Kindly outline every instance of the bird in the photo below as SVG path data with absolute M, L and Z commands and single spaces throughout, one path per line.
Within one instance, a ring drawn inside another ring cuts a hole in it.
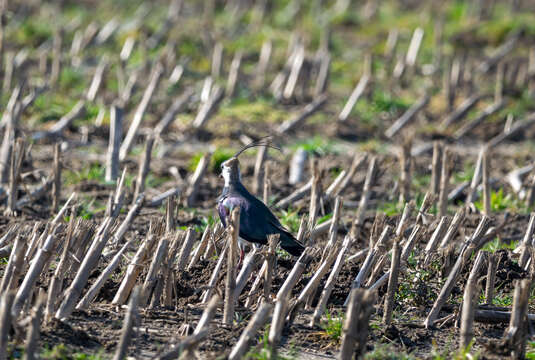
M 281 150 L 266 141 L 267 137 L 246 145 L 233 156 L 221 164 L 221 176 L 224 180 L 224 186 L 222 192 L 217 201 L 217 210 L 222 223 L 225 229 L 230 222 L 230 214 L 235 207 L 240 206 L 239 240 L 238 244 L 240 251 L 240 264 L 244 256 L 244 247 L 248 242 L 257 245 L 263 245 L 267 244 L 269 235 L 275 234 L 279 234 L 280 246 L 289 253 L 294 256 L 300 256 L 305 247 L 293 236 L 291 232 L 284 227 L 270 209 L 260 200 L 249 192 L 242 183 L 238 156 L 247 149 L 260 146 L 265 146 Z

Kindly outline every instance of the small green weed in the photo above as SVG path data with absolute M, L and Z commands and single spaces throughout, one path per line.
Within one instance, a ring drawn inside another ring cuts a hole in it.
M 201 221 L 194 224 L 190 224 L 182 226 L 176 228 L 183 230 L 187 230 L 188 227 L 192 227 L 197 233 L 202 234 L 207 226 L 213 226 L 220 220 L 212 213 L 207 214 L 198 210 L 197 208 L 181 208 L 181 210 L 191 214 L 192 218 L 197 219 Z M 165 214 L 165 208 L 162 207 L 162 210 Z
M 78 352 L 72 352 L 67 348 L 65 344 L 59 344 L 52 347 L 53 348 L 48 348 L 45 344 L 45 347 L 41 354 L 41 357 L 46 360 L 100 360 L 104 360 L 104 355 L 103 350 L 96 354 L 90 354 Z
M 316 154 L 320 156 L 323 156 L 327 154 L 331 154 L 336 153 L 336 150 L 333 141 L 329 140 L 322 136 L 316 135 L 317 136 L 307 138 L 306 140 L 297 142 L 290 147 L 294 150 L 296 150 L 299 148 L 303 148 L 306 152 Z
M 76 101 L 69 97 L 63 96 L 57 93 L 45 92 L 37 97 L 31 109 L 32 113 L 36 115 L 36 120 L 43 123 L 57 120 L 70 111 L 76 103 Z
M 213 172 L 218 174 L 221 170 L 221 164 L 232 157 L 233 156 L 235 152 L 230 149 L 221 148 L 217 148 L 219 149 L 215 150 L 212 156 L 210 166 Z
M 507 307 L 512 306 L 512 300 L 513 302 L 512 296 L 504 294 L 500 294 L 502 295 L 498 295 L 493 298 L 493 304 L 498 306 Z
M 525 203 L 521 202 L 515 197 L 511 194 L 504 195 L 503 188 L 501 188 L 497 191 L 491 192 L 491 210 L 499 212 L 499 211 L 508 210 L 518 212 L 525 212 L 526 208 Z M 474 204 L 479 210 L 483 210 L 483 200 L 481 197 L 480 200 L 474 203 Z
M 463 170 L 459 172 L 454 173 L 453 176 L 453 181 L 455 184 L 459 184 L 465 182 L 465 181 L 469 181 L 473 178 L 474 172 L 475 171 L 474 167 L 467 163 L 466 163 Z
M 25 46 L 36 47 L 46 40 L 52 36 L 52 30 L 49 22 L 39 21 L 34 21 L 30 20 L 25 21 L 19 26 L 17 31 L 15 34 L 15 38 L 18 42 L 27 45 Z
M 318 225 L 327 221 L 331 219 L 332 219 L 333 215 L 333 213 L 329 213 L 331 214 L 328 214 L 318 219 L 317 222 Z
M 379 89 L 374 91 L 371 100 L 363 99 L 357 103 L 353 111 L 362 121 L 372 127 L 376 127 L 378 124 L 378 118 L 394 117 L 407 109 L 410 105 L 410 101 L 392 96 L 390 93 Z
M 284 111 L 274 106 L 275 102 L 271 99 L 263 97 L 259 97 L 252 102 L 249 97 L 237 97 L 227 104 L 222 104 L 220 111 L 220 117 L 228 121 L 233 121 L 236 119 L 242 119 L 249 124 L 253 125 L 260 122 L 265 123 L 276 124 L 281 122 L 287 118 L 287 113 Z
M 416 359 L 412 355 L 401 352 L 398 350 L 387 344 L 381 344 L 374 347 L 373 351 L 369 352 L 370 353 L 365 354 L 364 359 L 367 360 L 409 360 Z
M 294 210 L 290 207 L 286 210 L 281 210 L 278 215 L 281 222 L 283 226 L 284 226 L 289 230 L 294 233 L 298 231 L 299 229 L 300 221 L 300 217 L 298 213 L 298 210 Z
M 83 75 L 78 71 L 71 67 L 66 67 L 61 70 L 59 81 L 59 86 L 61 90 L 70 91 L 76 90 L 82 92 L 86 88 L 85 79 Z
M 535 341 L 528 341 L 527 347 L 528 347 L 526 354 L 526 359 L 531 360 L 535 360 Z
M 433 360 L 447 360 L 451 359 L 456 360 L 477 360 L 479 357 L 479 352 L 472 354 L 470 353 L 472 349 L 474 341 L 471 342 L 465 349 L 461 350 L 454 350 L 450 348 L 451 345 L 446 347 L 448 348 L 439 352 L 437 349 L 436 343 L 433 339 L 433 349 L 431 355 Z
M 483 248 L 484 251 L 489 251 L 487 252 L 495 253 L 496 251 L 504 249 L 513 250 L 517 247 L 517 242 L 513 241 L 509 243 L 505 243 L 501 241 L 497 236 L 496 238 L 486 244 Z
M 430 174 L 419 174 L 412 177 L 412 186 L 417 189 L 421 190 L 423 192 L 429 187 L 431 176 Z
M 95 181 L 100 183 L 104 183 L 105 167 L 101 164 L 94 163 L 80 171 L 66 170 L 63 173 L 64 180 L 66 185 L 74 185 L 79 183 L 83 181 Z
M 291 255 L 285 250 L 278 246 L 276 249 L 276 254 L 278 258 L 287 259 L 291 259 Z
M 171 180 L 170 178 L 165 176 L 159 177 L 155 176 L 152 172 L 147 175 L 146 182 L 146 187 L 149 188 L 154 188 L 159 186 Z
M 339 343 L 341 339 L 344 319 L 339 313 L 338 316 L 333 316 L 327 309 L 325 312 L 327 320 L 322 325 L 322 327 L 331 340 L 336 343 Z
M 75 360 L 104 360 L 104 358 L 102 354 L 101 353 L 95 354 L 78 353 L 74 353 L 71 357 Z
M 92 219 L 97 213 L 106 211 L 106 206 L 102 203 L 90 197 L 85 196 L 78 205 L 77 210 L 76 216 L 81 217 L 86 220 Z M 64 219 L 67 223 L 70 219 L 70 216 L 65 216 Z
M 391 202 L 387 202 L 383 203 L 378 207 L 378 211 L 383 212 L 385 215 L 390 216 L 398 215 L 402 213 L 404 207 L 405 206 L 397 201 L 393 201 Z
M 210 160 L 210 164 L 209 169 L 214 173 L 220 173 L 221 169 L 221 164 L 225 161 L 231 158 L 235 154 L 231 149 L 220 148 L 215 150 Z M 190 172 L 194 172 L 199 162 L 204 155 L 204 152 L 199 152 L 194 154 L 190 160 L 188 165 L 188 169 Z
M 54 345 L 51 349 L 46 347 L 46 344 L 41 356 L 42 354 L 43 359 L 45 359 L 56 360 L 54 359 L 60 360 L 67 359 L 67 358 L 69 351 L 65 345 L 63 344 L 57 344 L 59 345 Z
M 253 346 L 245 356 L 244 358 L 248 359 L 259 360 L 268 360 L 273 358 L 270 355 L 270 347 L 268 338 L 269 336 L 269 324 L 265 328 L 261 338 L 257 341 L 260 343 L 256 346 Z M 289 357 L 284 356 L 277 354 L 276 360 L 293 360 L 294 358 L 290 353 Z

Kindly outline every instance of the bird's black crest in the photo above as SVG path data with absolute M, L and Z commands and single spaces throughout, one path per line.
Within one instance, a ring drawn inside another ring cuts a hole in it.
M 237 158 L 238 156 L 246 150 L 253 147 L 259 147 L 264 146 L 266 147 L 275 149 L 282 152 L 280 148 L 276 146 L 271 144 L 271 142 L 272 136 L 267 136 L 261 138 L 246 145 L 237 152 L 233 157 Z

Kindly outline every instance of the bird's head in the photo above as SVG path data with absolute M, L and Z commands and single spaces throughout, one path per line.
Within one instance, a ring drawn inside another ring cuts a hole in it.
M 231 183 L 239 182 L 241 179 L 239 163 L 238 157 L 234 156 L 221 164 L 221 176 L 225 182 L 225 186 L 227 186 Z
M 248 144 L 243 147 L 233 156 L 229 159 L 225 161 L 221 164 L 221 176 L 225 182 L 225 186 L 241 181 L 239 162 L 238 158 L 241 153 L 250 148 L 255 147 L 259 147 L 263 146 L 273 148 L 281 151 L 280 148 L 271 144 L 271 138 L 272 137 L 268 136 L 252 142 Z

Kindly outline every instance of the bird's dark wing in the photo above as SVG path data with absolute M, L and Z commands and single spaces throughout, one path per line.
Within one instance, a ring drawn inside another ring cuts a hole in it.
M 220 218 L 225 228 L 230 221 L 229 218 L 232 211 L 235 207 L 240 206 L 240 231 L 239 236 L 250 242 L 264 244 L 266 243 L 266 236 L 262 231 L 261 227 L 262 223 L 256 215 L 256 211 L 251 211 L 250 203 L 241 195 L 233 193 L 221 198 L 217 207 Z
M 292 255 L 296 256 L 300 256 L 304 249 L 304 246 L 299 242 L 297 240 L 293 235 L 293 234 L 283 227 L 273 214 L 273 216 L 277 221 L 277 223 L 272 223 L 272 226 L 276 229 L 275 232 L 280 234 L 280 243 L 281 247 Z
M 228 223 L 228 219 L 233 208 L 237 206 L 241 206 L 240 213 L 240 229 L 239 236 L 245 240 L 253 243 L 266 244 L 268 235 L 275 234 L 280 234 L 280 246 L 294 256 L 299 256 L 302 252 L 304 248 L 293 236 L 290 232 L 283 227 L 280 222 L 267 206 L 255 197 L 251 195 L 246 191 L 232 192 L 221 198 L 218 204 L 218 213 L 225 228 Z
M 230 214 L 229 209 L 226 208 L 224 204 L 225 198 L 222 198 L 218 201 L 217 206 L 217 210 L 221 221 L 224 227 L 228 226 L 227 225 L 227 218 L 229 215 Z
M 247 199 L 248 207 L 248 212 L 253 216 L 248 216 L 245 220 L 242 213 L 240 225 L 245 224 L 244 232 L 251 234 L 253 238 L 262 237 L 262 243 L 267 243 L 267 236 L 271 234 L 280 234 L 280 246 L 294 256 L 298 256 L 303 252 L 304 248 L 294 237 L 288 230 L 284 228 L 276 217 L 266 205 L 255 197 L 250 198 L 252 199 Z

